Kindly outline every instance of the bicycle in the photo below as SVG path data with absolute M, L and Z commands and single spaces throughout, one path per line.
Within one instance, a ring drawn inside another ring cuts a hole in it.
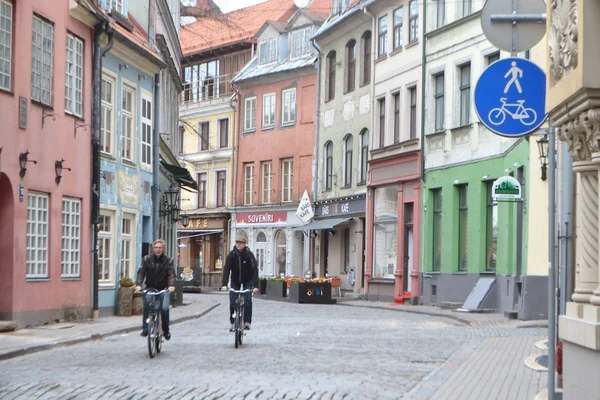
M 517 100 L 517 102 L 513 104 L 508 104 L 506 98 L 501 98 L 502 107 L 495 108 L 490 111 L 488 115 L 488 118 L 491 124 L 496 125 L 502 124 L 506 118 L 506 114 L 510 115 L 513 119 L 520 120 L 520 122 L 526 126 L 534 124 L 537 119 L 537 114 L 533 108 L 525 108 L 524 105 L 525 100 Z M 506 107 L 517 107 L 514 112 L 509 111 Z
M 242 345 L 243 341 L 244 329 L 244 311 L 245 299 L 243 295 L 248 292 L 252 292 L 252 289 L 237 290 L 230 288 L 230 292 L 238 295 L 234 303 L 234 311 L 233 315 L 234 321 L 234 335 L 235 349 Z
M 152 298 L 148 301 L 149 315 L 146 321 L 148 324 L 148 350 L 150 358 L 154 358 L 156 354 L 160 354 L 163 340 L 163 336 L 161 316 L 162 300 L 161 296 L 165 293 L 168 293 L 168 290 L 157 291 L 156 289 L 149 289 L 142 291 L 144 297 L 149 296 Z

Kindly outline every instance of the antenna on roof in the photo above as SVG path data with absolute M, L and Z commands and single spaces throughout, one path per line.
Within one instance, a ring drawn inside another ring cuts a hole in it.
M 308 7 L 308 5 L 313 1 L 311 0 L 294 0 L 295 5 L 299 8 L 302 9 Z

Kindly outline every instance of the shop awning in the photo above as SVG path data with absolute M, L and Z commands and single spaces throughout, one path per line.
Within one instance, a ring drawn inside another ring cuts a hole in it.
M 179 230 L 177 231 L 178 237 L 178 239 L 183 239 L 210 235 L 224 232 L 224 229 L 187 229 L 185 230 Z M 181 235 L 183 234 L 190 234 L 188 235 Z
M 195 191 L 197 190 L 197 182 L 193 178 L 187 169 L 185 168 L 167 163 L 165 161 L 161 161 L 161 165 L 171 173 L 176 181 L 183 187 Z
M 355 218 L 331 218 L 329 219 L 325 219 L 311 222 L 311 223 L 301 226 L 295 227 L 292 229 L 296 231 L 317 230 L 324 230 L 331 229 L 339 225 L 344 224 L 353 220 Z

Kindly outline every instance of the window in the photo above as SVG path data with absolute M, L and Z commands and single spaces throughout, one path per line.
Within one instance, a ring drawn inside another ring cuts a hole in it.
M 254 176 L 254 164 L 245 164 L 245 173 L 244 196 L 244 205 L 253 205 Z
M 152 100 L 148 97 L 144 96 L 142 99 L 141 126 L 142 130 L 141 149 L 141 164 L 151 167 L 152 165 Z
M 324 177 L 325 185 L 325 190 L 332 190 L 333 167 L 333 143 L 330 141 L 328 141 L 325 146 L 325 167 L 324 171 L 325 175 Z
M 369 144 L 368 130 L 364 129 L 360 134 L 360 142 L 361 146 L 360 159 L 359 183 L 363 184 L 366 183 L 367 178 L 368 158 L 368 142 Z
M 443 26 L 445 21 L 445 0 L 436 0 L 436 15 L 435 28 L 439 28 Z
M 388 19 L 387 15 L 378 19 L 378 29 L 379 27 L 378 36 L 378 57 L 382 57 L 386 55 L 387 51 L 388 40 L 387 35 Z
M 218 127 L 219 146 L 220 148 L 224 148 L 228 147 L 229 127 L 229 119 L 220 119 L 218 122 Z
M 134 134 L 135 130 L 134 119 L 134 111 L 135 97 L 133 89 L 124 85 L 122 91 L 122 122 L 121 131 L 122 129 L 121 138 L 121 155 L 123 159 L 133 162 L 134 160 Z
M 462 0 L 459 4 L 459 10 L 458 15 L 459 13 L 459 18 L 465 17 L 471 14 L 472 10 L 472 0 Z
M 282 124 L 285 125 L 294 123 L 296 119 L 296 88 L 282 91 Z
M 385 98 L 383 98 L 378 100 L 379 108 L 379 146 L 380 148 L 384 147 L 385 143 Z
M 244 131 L 252 131 L 256 129 L 256 97 L 254 97 L 245 99 L 244 125 Z
M 133 278 L 135 272 L 133 255 L 134 253 L 135 245 L 133 242 L 134 216 L 129 214 L 124 214 L 122 221 L 121 248 L 121 264 L 120 277 L 128 277 Z
M 282 202 L 292 202 L 292 194 L 293 172 L 293 160 L 289 159 L 290 160 L 282 160 Z
M 444 130 L 444 74 L 442 73 L 434 76 L 434 82 L 435 87 L 434 91 L 435 113 L 435 132 L 440 132 Z
M 333 0 L 332 15 L 334 15 L 342 13 L 346 10 L 350 2 L 350 0 Z
M 197 177 L 198 181 L 198 208 L 206 208 L 207 206 L 207 174 L 208 173 L 204 172 L 202 173 L 198 173 Z
M 355 75 L 356 53 L 356 43 L 353 39 L 346 45 L 346 93 L 352 92 L 355 88 Z
M 80 39 L 70 34 L 67 34 L 66 63 L 65 98 L 65 112 L 66 112 L 82 118 L 82 104 L 83 98 L 82 94 L 83 76 L 83 41 Z
M 460 111 L 459 126 L 464 126 L 470 123 L 470 75 L 471 71 L 470 64 L 465 65 L 460 67 Z
M 437 272 L 441 271 L 442 243 L 442 189 L 436 189 L 432 190 L 433 206 L 433 231 L 432 229 L 433 237 L 433 256 L 432 271 Z
M 122 14 L 124 13 L 124 9 L 123 4 L 125 0 L 105 0 L 106 4 L 106 10 L 109 12 L 113 10 L 115 10 Z
M 12 48 L 13 36 L 12 32 L 13 24 L 13 7 L 11 2 L 4 0 L 0 0 L 0 89 L 11 90 L 12 58 Z
M 393 50 L 400 49 L 403 45 L 403 6 L 394 11 L 393 16 Z
M 277 61 L 277 40 L 275 39 L 266 42 L 260 43 L 259 48 L 259 58 L 260 64 L 265 64 Z
M 394 143 L 399 143 L 400 141 L 400 93 L 395 93 L 394 95 L 393 93 L 394 103 Z
M 415 0 L 411 0 L 409 3 L 409 43 L 412 43 L 418 40 L 419 29 L 418 24 L 418 2 Z
M 32 64 L 31 99 L 46 105 L 51 105 L 53 66 L 53 41 L 54 25 L 34 15 L 33 20 L 32 51 Z
M 410 103 L 410 139 L 415 139 L 417 136 L 417 114 L 416 116 L 417 108 L 417 87 L 413 87 L 409 89 Z
M 205 151 L 209 149 L 209 122 L 202 122 L 199 124 L 200 138 L 200 151 Z
M 486 57 L 486 61 L 488 66 L 492 64 L 500 59 L 500 52 L 494 52 Z
M 275 101 L 276 97 L 274 93 L 270 94 L 263 95 L 263 128 L 273 127 L 275 123 Z
M 76 278 L 80 277 L 80 249 L 81 227 L 81 203 L 80 199 L 63 198 L 62 203 L 62 247 L 61 270 L 61 276 L 64 278 Z
M 370 31 L 368 31 L 363 34 L 362 39 L 362 68 L 361 85 L 365 85 L 370 83 L 371 71 L 371 45 L 372 47 L 371 40 L 372 40 Z
M 101 119 L 100 142 L 100 151 L 109 154 L 113 154 L 114 150 L 113 146 L 114 128 L 113 122 L 114 120 L 114 80 L 106 76 L 102 76 L 101 93 Z
M 112 273 L 111 264 L 112 266 L 113 226 L 113 216 L 107 212 L 101 211 L 101 214 L 99 218 L 98 247 L 98 252 L 100 275 L 99 279 L 105 283 L 111 283 Z
M 216 205 L 218 207 L 225 207 L 226 203 L 226 171 L 218 171 L 216 174 L 217 191 L 216 196 L 217 194 Z
M 178 150 L 180 154 L 183 154 L 184 150 L 185 131 L 185 127 L 182 125 L 179 126 L 178 137 Z
M 312 29 L 310 28 L 294 31 L 291 34 L 291 59 L 298 58 L 303 56 L 311 54 L 311 43 Z
M 327 95 L 326 97 L 327 101 L 333 100 L 335 97 L 335 91 L 336 69 L 336 51 L 331 51 L 327 57 Z
M 468 263 L 468 185 L 458 185 L 459 227 L 458 226 L 459 249 L 458 271 L 467 271 Z
M 45 194 L 29 192 L 28 196 L 27 217 L 27 239 L 26 278 L 44 278 L 48 277 L 48 232 L 49 196 Z
M 352 170 L 353 162 L 352 164 L 353 152 L 353 139 L 352 135 L 347 135 L 344 141 L 344 186 L 352 186 Z
M 272 200 L 272 174 L 273 176 L 272 169 L 272 162 L 265 162 L 262 166 L 262 175 L 263 179 L 262 188 L 262 204 L 270 204 Z
M 498 229 L 497 225 L 498 221 L 498 205 L 492 197 L 493 189 L 493 182 L 488 182 L 487 185 L 486 218 L 486 271 L 496 271 L 497 253 L 497 243 Z
M 373 250 L 374 264 L 373 272 L 374 278 L 395 279 L 394 273 L 396 269 L 397 241 L 398 209 L 398 187 L 395 185 L 377 188 L 374 190 L 374 227 Z

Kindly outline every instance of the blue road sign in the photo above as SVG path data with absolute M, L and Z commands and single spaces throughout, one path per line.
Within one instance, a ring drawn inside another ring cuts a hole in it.
M 546 100 L 546 76 L 543 70 L 531 61 L 521 58 L 507 58 L 496 61 L 483 71 L 476 85 L 474 97 L 476 111 L 482 123 L 489 129 L 497 134 L 508 137 L 518 137 L 526 135 L 534 131 L 542 125 L 546 118 L 545 104 Z

